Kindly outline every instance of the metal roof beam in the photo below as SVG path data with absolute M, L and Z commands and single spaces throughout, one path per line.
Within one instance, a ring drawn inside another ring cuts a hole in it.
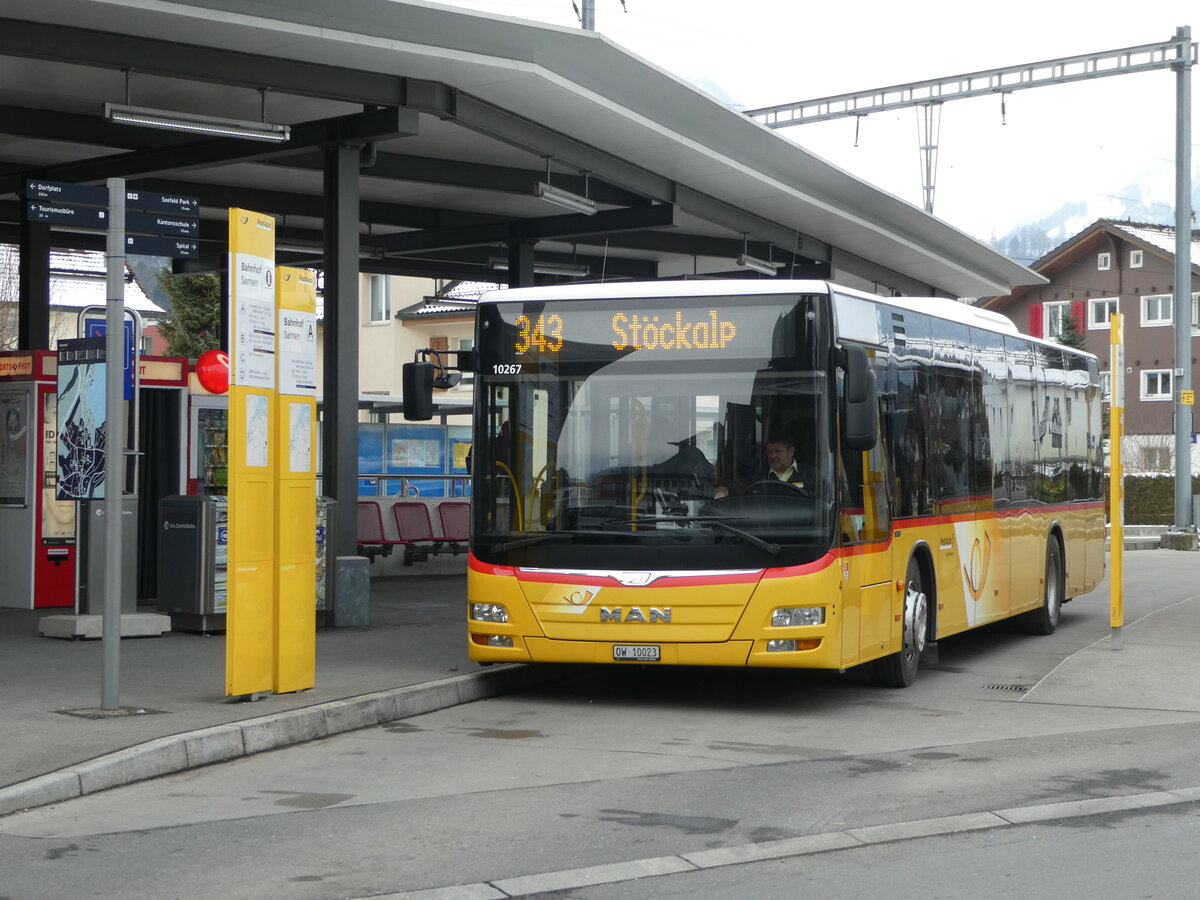
M 103 156 L 31 170 L 25 175 L 8 175 L 0 180 L 0 195 L 21 190 L 25 176 L 75 183 L 99 182 L 112 177 L 137 178 L 188 169 L 243 162 L 252 162 L 302 152 L 310 148 L 341 143 L 357 143 L 418 134 L 417 114 L 408 109 L 385 108 L 346 116 L 292 125 L 291 140 L 283 144 L 269 145 L 236 139 L 205 140 L 163 147 L 158 149 Z
M 319 195 L 171 179 L 149 179 L 135 182 L 142 189 L 200 197 L 202 206 L 225 207 L 238 206 L 252 209 L 277 217 L 296 216 L 317 219 L 323 219 L 323 200 Z M 428 229 L 493 223 L 510 220 L 501 216 L 382 201 L 362 200 L 360 204 L 360 218 L 365 223 L 414 229 Z M 279 225 L 286 232 L 287 224 L 285 220 Z
M 382 259 L 364 258 L 360 260 L 360 270 L 365 273 L 407 275 L 436 278 L 449 277 L 472 281 L 494 281 L 502 284 L 508 274 L 491 269 L 487 260 L 497 252 L 473 260 L 448 258 L 388 257 Z M 658 278 L 658 264 L 650 260 L 625 259 L 610 257 L 606 260 L 602 257 L 537 253 L 535 265 L 543 263 L 586 265 L 590 271 L 588 278 L 600 278 L 602 271 L 605 279 L 654 280 Z M 575 283 L 582 279 L 534 272 L 538 283 Z
M 133 69 L 140 73 L 256 89 L 266 86 L 275 91 L 331 100 L 395 107 L 405 105 L 405 78 L 338 67 L 108 32 L 11 19 L 0 19 L 0 55 L 37 59 L 116 70 Z
M 681 255 L 732 259 L 744 251 L 764 259 L 771 255 L 776 262 L 782 261 L 789 263 L 794 258 L 791 249 L 766 242 L 751 240 L 745 242 L 740 238 L 721 238 L 672 230 L 668 231 L 648 231 L 619 234 L 603 240 L 612 246 L 628 249 Z M 581 245 L 590 244 L 591 240 L 585 236 L 578 239 Z
M 653 206 L 600 211 L 593 216 L 573 214 L 466 227 L 383 235 L 374 239 L 371 245 L 384 248 L 390 253 L 406 254 L 430 250 L 501 244 L 514 241 L 569 240 L 588 235 L 670 226 L 675 225 L 675 208 L 662 204 Z
M 538 123 L 497 107 L 462 91 L 447 88 L 443 91 L 432 91 L 423 101 L 421 109 L 456 123 L 477 133 L 484 134 L 538 156 L 548 157 L 560 164 L 579 173 L 588 172 L 607 182 L 623 187 L 639 195 L 666 203 L 675 202 L 675 183 L 618 157 Z
M 681 210 L 718 225 L 787 247 L 815 258 L 828 259 L 830 250 L 827 244 L 693 190 L 542 125 L 494 106 L 461 91 L 449 89 L 436 96 L 439 112 L 432 99 L 425 109 L 473 130 L 537 154 L 551 156 L 554 160 L 582 172 L 589 172 L 603 180 L 664 203 L 672 203 Z
M 732 231 L 768 242 L 785 251 L 820 261 L 829 261 L 832 252 L 831 245 L 797 231 L 789 229 L 725 202 L 680 186 L 678 190 L 678 204 L 681 209 L 704 220 L 720 224 Z
M 379 151 L 371 166 L 363 171 L 363 177 L 444 185 L 469 189 L 488 190 L 533 196 L 537 182 L 545 180 L 546 172 L 542 170 L 449 160 Z M 555 173 L 553 177 L 554 185 L 588 197 L 600 203 L 624 206 L 648 205 L 652 202 L 644 196 L 609 184 L 597 177 Z M 314 153 L 271 161 L 275 165 L 311 169 L 320 169 L 320 157 Z

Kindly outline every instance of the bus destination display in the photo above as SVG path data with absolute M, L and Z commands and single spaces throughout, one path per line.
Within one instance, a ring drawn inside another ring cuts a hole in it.
M 617 313 L 611 316 L 611 345 L 614 350 L 685 350 L 726 349 L 737 337 L 737 327 L 734 322 L 721 318 L 717 310 L 709 309 L 704 317 L 696 319 L 692 313 L 686 320 L 683 310 L 674 310 L 673 315 L 641 315 L 637 313 Z M 517 316 L 514 323 L 518 332 L 513 348 L 516 354 L 525 355 L 535 351 L 539 353 L 556 353 L 563 348 L 564 317 L 556 313 L 533 318 L 524 314 Z

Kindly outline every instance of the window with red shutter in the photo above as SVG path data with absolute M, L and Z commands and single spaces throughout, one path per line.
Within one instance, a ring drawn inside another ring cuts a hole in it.
M 1039 338 L 1043 336 L 1043 304 L 1039 303 L 1031 305 L 1030 309 L 1029 334 Z

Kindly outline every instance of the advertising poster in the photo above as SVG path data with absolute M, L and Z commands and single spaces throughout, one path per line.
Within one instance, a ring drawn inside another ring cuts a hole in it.
M 72 501 L 56 499 L 57 471 L 57 393 L 50 391 L 44 394 L 42 448 L 42 539 L 48 542 L 74 542 L 76 526 L 76 504 Z
M 25 506 L 27 502 L 29 411 L 28 396 L 25 392 L 0 394 L 0 416 L 4 421 L 3 431 L 0 437 L 0 506 Z

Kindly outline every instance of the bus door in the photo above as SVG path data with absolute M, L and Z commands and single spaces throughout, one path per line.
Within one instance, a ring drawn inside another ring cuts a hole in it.
M 1036 491 L 1039 406 L 1044 400 L 1041 369 L 1033 343 L 1021 336 L 1005 336 L 1005 342 L 1009 361 L 1010 377 L 1008 398 L 1009 414 L 1009 437 L 1008 488 L 1010 508 L 1005 523 L 1006 550 L 1010 561 L 1008 591 L 1010 610 L 1016 610 L 1037 600 L 1041 572 L 1038 566 L 1027 563 L 1033 553 L 1037 519 L 1032 513 L 1036 503 Z
M 881 428 L 880 439 L 870 451 L 855 451 L 843 446 L 839 461 L 839 537 L 842 550 L 843 584 L 842 656 L 847 663 L 877 657 L 886 650 L 889 641 L 901 638 L 902 622 L 896 617 L 898 596 L 902 615 L 903 595 L 894 591 L 892 562 L 889 547 L 893 514 L 893 493 L 894 475 L 885 451 L 888 441 Z M 878 384 L 884 384 L 886 376 L 886 357 L 871 351 Z M 843 389 L 842 375 L 838 373 L 839 397 Z
M 1012 563 L 1010 538 L 1012 505 L 1008 472 L 1011 468 L 1010 440 L 1011 408 L 1010 396 L 1012 379 L 1004 336 L 986 330 L 971 328 L 977 370 L 982 380 L 978 397 L 979 409 L 974 428 L 976 450 L 974 456 L 980 546 L 970 570 L 968 589 L 984 595 L 975 604 L 986 603 L 990 609 L 989 615 L 1004 616 L 1010 611 L 1010 570 Z
M 935 450 L 933 457 L 935 532 L 931 537 L 937 574 L 937 633 L 953 633 L 979 623 L 978 605 L 985 595 L 980 578 L 985 562 L 990 565 L 990 545 L 977 526 L 978 487 L 972 455 L 976 443 L 974 431 L 978 377 L 974 369 L 970 330 L 967 325 L 935 319 L 931 322 L 934 351 L 931 385 L 932 427 Z

